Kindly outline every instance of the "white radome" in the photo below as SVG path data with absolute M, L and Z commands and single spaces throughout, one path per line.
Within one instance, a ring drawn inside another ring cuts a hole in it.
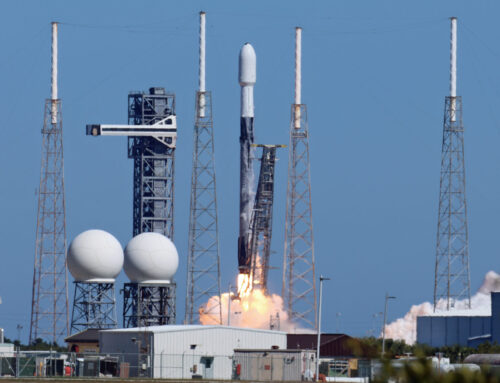
M 170 283 L 178 267 L 179 259 L 177 250 L 172 241 L 162 234 L 150 232 L 146 232 L 138 235 L 131 239 L 125 249 L 125 258 L 124 269 L 126 274 L 132 282 L 145 283 Z
M 124 261 L 123 250 L 121 245 L 115 237 L 106 231 L 93 229 L 83 232 L 74 238 L 69 247 L 67 257 L 68 269 L 76 281 L 81 282 L 113 282 L 122 269 Z

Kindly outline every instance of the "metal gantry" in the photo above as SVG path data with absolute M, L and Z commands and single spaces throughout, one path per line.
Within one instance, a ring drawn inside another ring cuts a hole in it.
M 128 136 L 128 156 L 134 160 L 133 213 L 133 235 L 135 236 L 143 232 L 156 232 L 164 235 L 173 241 L 174 237 L 174 181 L 175 159 L 175 144 L 161 140 L 156 137 L 146 136 Z M 156 124 L 170 116 L 175 114 L 175 95 L 167 94 L 163 88 L 151 88 L 149 94 L 138 92 L 130 93 L 128 99 L 128 111 L 129 125 L 151 125 Z
M 177 125 L 175 111 L 175 94 L 166 93 L 164 88 L 154 87 L 149 89 L 149 93 L 139 92 L 130 92 L 128 99 L 128 115 L 129 125 L 114 125 L 94 124 L 86 126 L 87 135 L 98 136 L 128 136 L 128 156 L 134 160 L 133 201 L 133 236 L 139 235 L 144 232 L 154 232 L 164 235 L 173 241 L 174 233 L 174 185 L 175 153 L 177 133 Z M 125 327 L 131 327 L 148 325 L 161 325 L 175 322 L 176 283 L 125 283 L 124 292 L 123 321 Z
M 434 299 L 434 309 L 443 308 L 448 310 L 452 308 L 457 300 L 464 300 L 470 308 L 470 286 L 468 236 L 465 169 L 464 162 L 464 129 L 462 123 L 462 102 L 461 97 L 446 97 L 441 159 L 440 188 L 437 237 L 435 272 Z M 455 110 L 451 109 L 453 104 L 457 106 Z M 457 118 L 451 118 L 455 112 Z
M 217 318 L 216 324 L 222 323 L 221 305 L 220 300 L 209 298 L 221 295 L 220 280 L 220 264 L 218 234 L 218 227 L 215 166 L 214 155 L 214 145 L 211 92 L 197 92 L 196 101 L 196 117 L 194 131 L 193 166 L 191 184 L 187 280 L 185 324 L 199 323 L 201 307 L 204 314 L 208 314 L 209 318 Z M 200 109 L 199 105 L 203 105 L 203 113 Z
M 38 193 L 38 204 L 32 298 L 30 331 L 29 340 L 31 344 L 38 338 L 54 343 L 60 341 L 68 334 L 69 326 L 69 313 L 66 260 L 66 230 L 64 178 L 63 137 L 61 110 L 61 101 L 57 95 L 57 23 L 52 23 L 52 98 L 45 101 L 44 123 L 42 131 L 42 148 L 40 182 Z
M 314 248 L 311 194 L 309 151 L 309 136 L 307 122 L 307 114 L 306 105 L 293 104 L 292 109 L 292 121 L 290 131 L 289 162 L 286 210 L 283 279 L 282 294 L 285 300 L 286 309 L 290 319 L 300 326 L 316 328 L 317 324 L 317 307 Z
M 267 291 L 267 282 L 270 265 L 270 261 L 272 230 L 272 224 L 274 193 L 274 184 L 276 153 L 276 149 L 285 146 L 281 145 L 252 145 L 255 147 L 262 147 L 261 165 L 257 189 L 250 225 L 251 228 L 248 254 L 250 254 L 251 264 L 251 280 L 254 288 Z
M 171 324 L 175 324 L 176 316 L 176 283 L 164 284 L 134 283 L 125 283 L 123 290 L 124 299 L 123 312 L 123 324 L 124 328 L 155 326 Z
M 88 329 L 104 329 L 117 327 L 117 320 L 115 291 L 114 282 L 100 283 L 102 282 L 81 282 L 75 281 L 75 285 L 74 300 L 71 323 L 71 333 L 73 334 Z

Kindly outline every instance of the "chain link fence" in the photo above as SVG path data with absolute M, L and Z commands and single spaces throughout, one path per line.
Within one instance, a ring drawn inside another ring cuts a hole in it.
M 248 353 L 241 353 L 237 351 L 232 355 L 200 355 L 190 350 L 180 354 L 170 354 L 159 352 L 154 353 L 149 350 L 139 350 L 135 353 L 105 354 L 44 351 L 15 351 L 0 353 L 0 377 L 120 377 L 124 378 L 133 377 L 177 379 L 218 379 L 263 380 L 286 380 L 291 381 L 312 380 L 315 367 L 315 361 L 311 359 L 309 355 L 283 353 L 274 355 L 266 352 Z

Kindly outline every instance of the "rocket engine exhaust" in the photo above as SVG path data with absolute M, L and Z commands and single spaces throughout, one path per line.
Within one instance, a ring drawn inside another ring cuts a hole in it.
M 252 190 L 253 186 L 254 175 L 251 156 L 252 145 L 254 142 L 254 112 L 253 89 L 256 82 L 256 54 L 251 44 L 247 43 L 241 48 L 239 59 L 239 81 L 241 88 L 241 108 L 240 131 L 240 212 L 238 246 L 238 266 L 240 274 L 250 274 L 251 255 L 248 252 L 249 245 L 251 213 L 252 213 L 253 194 Z

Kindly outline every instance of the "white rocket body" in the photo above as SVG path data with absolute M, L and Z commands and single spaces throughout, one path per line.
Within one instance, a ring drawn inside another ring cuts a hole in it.
M 248 253 L 248 247 L 250 224 L 253 202 L 253 184 L 254 176 L 251 155 L 251 146 L 254 142 L 254 110 L 253 89 L 256 82 L 256 55 L 252 46 L 247 42 L 241 49 L 239 57 L 239 81 L 241 88 L 241 107 L 240 130 L 240 214 L 239 227 L 238 250 L 238 264 L 240 273 L 248 274 L 250 270 L 250 256 Z

